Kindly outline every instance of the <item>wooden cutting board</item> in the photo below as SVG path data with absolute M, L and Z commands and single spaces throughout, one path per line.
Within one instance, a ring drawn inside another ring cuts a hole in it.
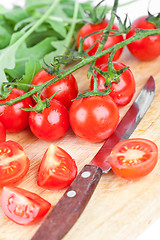
M 160 159 L 154 170 L 148 176 L 136 181 L 128 181 L 114 175 L 111 170 L 108 174 L 103 175 L 89 203 L 79 219 L 70 231 L 64 238 L 64 240 L 107 240 L 135 240 L 137 236 L 160 216 Z M 136 89 L 135 98 L 151 74 L 155 78 L 156 84 L 156 92 L 154 101 L 143 119 L 131 137 L 140 137 L 149 139 L 153 141 L 160 147 L 160 58 L 153 61 L 145 62 L 139 61 L 130 55 L 127 49 L 125 49 L 119 61 L 129 66 L 135 76 L 136 84 Z M 66 189 L 62 190 L 45 190 L 37 186 L 36 182 L 37 176 L 37 171 L 42 157 L 46 149 L 50 143 L 38 139 L 31 133 L 29 129 L 16 134 L 7 134 L 7 140 L 15 140 L 24 147 L 26 153 L 30 159 L 31 164 L 29 171 L 23 180 L 15 185 L 17 186 L 29 190 L 38 194 L 50 202 L 54 206 L 63 194 Z M 89 143 L 75 136 L 70 128 L 66 135 L 61 139 L 52 143 L 61 147 L 67 151 L 76 161 L 79 170 L 87 163 L 91 160 L 103 143 Z M 29 240 L 37 230 L 42 221 L 36 224 L 29 226 L 21 226 L 14 223 L 6 217 L 0 207 L 0 240 Z M 84 91 L 89 88 L 89 81 L 86 76 L 88 65 L 77 71 L 74 74 L 78 82 L 80 92 Z M 120 109 L 120 119 L 123 116 L 131 104 L 125 107 Z

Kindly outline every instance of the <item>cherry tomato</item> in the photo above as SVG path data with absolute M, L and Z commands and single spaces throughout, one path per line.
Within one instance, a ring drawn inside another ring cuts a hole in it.
M 15 187 L 4 187 L 2 191 L 1 198 L 1 206 L 3 211 L 7 217 L 16 223 L 22 225 L 26 225 L 34 223 L 42 219 L 50 209 L 51 205 L 49 202 L 42 198 L 38 195 L 32 192 L 28 191 L 27 190 Z
M 1 187 L 12 184 L 19 181 L 25 176 L 29 169 L 30 162 L 23 149 L 19 144 L 15 142 L 10 140 L 11 141 L 1 142 L 0 145 L 0 187 Z
M 8 106 L 4 105 L 0 106 L 0 120 L 4 126 L 7 132 L 18 132 L 25 129 L 28 125 L 28 120 L 29 112 L 23 110 L 20 108 L 28 108 L 33 105 L 33 103 L 30 97 L 27 98 L 13 105 Z M 0 104 L 9 101 L 18 97 L 26 93 L 22 90 L 18 89 L 13 89 L 9 95 L 5 100 L 0 100 Z
M 49 98 L 56 92 L 57 92 L 56 94 L 53 98 L 58 100 L 66 106 L 66 108 L 69 108 L 71 104 L 71 100 L 77 97 L 78 93 L 78 86 L 76 80 L 72 74 L 69 75 L 55 83 L 45 88 L 41 93 L 41 99 L 43 100 L 47 98 Z M 39 85 L 50 80 L 55 77 L 56 77 L 56 75 L 52 75 L 48 73 L 44 70 L 42 70 L 36 74 L 32 80 L 31 84 L 35 85 Z M 56 91 L 60 91 L 58 92 Z
M 79 137 L 85 140 L 92 142 L 99 142 L 104 140 L 110 136 L 115 130 L 117 126 L 119 119 L 119 113 L 117 105 L 114 102 L 110 96 L 90 96 L 92 97 L 88 97 L 75 100 L 72 104 L 70 108 L 69 114 L 70 122 L 72 128 L 75 134 Z
M 83 38 L 88 35 L 97 31 L 105 29 L 108 25 L 109 20 L 104 20 L 103 22 L 96 24 L 92 24 L 88 23 L 83 26 L 80 30 L 78 34 L 77 41 L 77 48 L 79 48 L 80 40 L 80 38 Z M 91 48 L 88 52 L 89 56 L 91 56 L 95 54 L 98 48 L 99 44 L 97 41 L 98 40 L 102 40 L 103 35 L 102 33 L 92 34 L 94 35 L 87 37 L 84 41 L 83 45 L 83 49 L 84 51 L 90 48 Z M 109 36 L 104 46 L 103 50 L 105 50 L 122 41 L 123 41 L 123 36 L 121 35 L 118 36 L 110 37 Z M 108 62 L 108 58 L 109 54 L 106 54 L 106 55 L 96 60 L 96 65 L 100 65 L 102 61 L 103 62 Z M 113 59 L 116 60 L 119 58 L 122 52 L 122 48 L 120 49 L 118 49 L 115 54 Z M 112 30 L 118 30 L 118 27 L 114 24 L 113 23 Z M 110 32 L 110 34 L 113 34 L 113 32 Z M 97 42 L 96 44 L 94 43 Z
M 123 178 L 130 180 L 139 178 L 144 176 L 150 173 L 156 165 L 158 157 L 158 149 L 155 143 L 149 140 L 145 139 L 136 138 L 134 139 L 130 139 L 124 140 L 115 145 L 115 146 L 112 150 L 109 160 L 111 166 L 114 173 L 118 175 Z
M 112 82 L 111 85 L 112 92 L 109 94 L 113 99 L 118 106 L 119 107 L 121 107 L 127 105 L 131 100 L 134 94 L 135 90 L 135 80 L 133 75 L 130 69 L 126 69 L 119 77 L 120 81 L 118 83 Z M 98 89 L 100 90 L 104 90 L 106 89 L 104 85 L 105 81 L 105 79 L 102 75 L 97 72 L 95 72 L 97 76 L 98 80 Z M 125 67 L 125 65 L 121 63 L 117 62 L 113 62 L 113 65 L 116 70 L 119 70 Z M 105 64 L 105 63 L 99 66 L 100 71 L 101 70 L 104 71 L 108 71 L 108 64 Z M 94 80 L 92 76 L 91 81 L 91 89 L 93 89 L 94 84 Z
M 74 160 L 71 157 L 66 151 L 59 147 L 51 144 L 47 150 L 46 151 L 43 157 L 38 171 L 38 175 L 37 184 L 41 187 L 45 188 L 46 189 L 61 189 L 66 187 L 70 185 L 71 183 L 75 178 L 77 174 L 77 167 Z
M 0 142 L 4 142 L 6 139 L 6 130 L 3 124 L 0 122 Z
M 148 36 L 148 37 L 137 40 L 127 45 L 128 48 L 132 55 L 141 60 L 152 60 L 156 58 L 160 55 L 160 35 L 151 35 L 153 36 Z M 146 20 L 147 16 L 143 16 L 135 20 L 132 25 L 131 29 L 127 35 L 126 36 L 127 39 L 135 35 L 135 29 L 139 28 L 140 29 L 156 29 L 155 25 L 151 23 Z
M 50 102 L 50 106 L 44 109 L 42 112 L 38 113 L 34 111 L 31 111 L 29 117 L 29 124 L 30 128 L 34 135 L 41 139 L 48 141 L 51 141 L 56 140 L 62 137 L 67 131 L 69 127 L 69 119 L 68 112 L 65 106 L 57 100 L 53 98 Z

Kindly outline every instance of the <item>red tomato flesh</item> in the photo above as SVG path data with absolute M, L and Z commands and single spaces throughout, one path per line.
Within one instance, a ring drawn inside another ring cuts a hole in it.
M 69 127 L 69 119 L 68 112 L 65 106 L 57 100 L 53 98 L 50 102 L 50 106 L 44 109 L 42 112 L 38 113 L 34 111 L 31 111 L 29 117 L 29 125 L 31 130 L 35 136 L 46 141 L 51 141 L 56 140 L 64 136 L 64 135 L 67 131 Z
M 81 138 L 90 142 L 100 142 L 104 140 L 110 136 L 115 130 L 117 126 L 119 119 L 119 113 L 117 105 L 115 103 L 110 96 L 106 95 L 108 96 L 94 96 L 78 99 L 73 102 L 70 108 L 69 115 L 70 123 L 73 130 L 76 135 Z
M 115 145 L 115 146 L 112 150 L 111 154 L 109 158 L 109 161 L 112 168 L 113 172 L 123 178 L 130 180 L 136 179 L 144 176 L 150 173 L 156 165 L 158 157 L 158 149 L 155 143 L 146 139 L 136 138 L 134 139 L 129 139 L 122 141 Z
M 7 217 L 16 223 L 22 225 L 26 225 L 34 223 L 42 219 L 46 214 L 49 210 L 51 206 L 51 204 L 36 194 L 21 188 L 13 187 L 4 187 L 2 191 L 1 198 L 1 206 L 3 211 Z
M 30 162 L 27 156 L 24 152 L 23 148 L 17 143 L 13 141 L 8 141 L 0 143 L 0 187 L 1 187 L 12 184 L 19 181 L 25 176 L 29 169 L 30 163 Z
M 42 159 L 41 163 L 39 167 L 38 174 L 37 184 L 41 187 L 48 189 L 60 189 L 69 186 L 76 176 L 77 174 L 77 167 L 74 160 L 71 157 L 66 151 L 59 147 L 51 144 L 47 150 L 46 151 Z
M 148 37 L 137 40 L 127 45 L 128 48 L 132 55 L 141 60 L 147 61 L 152 60 L 156 58 L 160 55 L 160 35 L 151 35 L 153 36 L 148 36 Z M 146 20 L 147 16 L 142 16 L 134 21 L 132 25 L 131 30 L 127 33 L 126 37 L 127 39 L 135 35 L 135 29 L 156 29 L 156 26 L 152 23 L 151 23 Z
M 18 132 L 27 128 L 28 124 L 28 119 L 29 113 L 28 111 L 24 111 L 20 108 L 30 108 L 33 104 L 33 103 L 30 97 L 20 101 L 15 104 L 8 106 L 4 105 L 0 106 L 0 120 L 3 124 L 7 132 Z M 24 94 L 25 94 L 25 92 L 19 89 L 12 89 L 12 90 L 8 97 L 5 99 L 0 100 L 0 103 L 4 103 L 11 100 L 16 98 Z
M 3 124 L 0 122 L 0 142 L 4 142 L 6 139 L 6 130 Z
M 55 94 L 54 99 L 56 99 L 59 101 L 68 108 L 70 107 L 72 99 L 76 98 L 78 94 L 78 86 L 76 80 L 72 74 L 70 74 L 64 78 L 45 88 L 41 93 L 41 99 L 44 100 L 47 98 L 49 98 L 54 94 Z M 36 74 L 32 80 L 31 84 L 35 85 L 39 85 L 44 83 L 56 77 L 56 75 L 53 75 L 48 73 L 44 70 L 42 70 Z

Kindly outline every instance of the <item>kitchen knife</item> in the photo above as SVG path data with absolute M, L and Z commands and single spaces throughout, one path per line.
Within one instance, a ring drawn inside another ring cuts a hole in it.
M 153 100 L 155 93 L 155 82 L 152 75 L 148 80 L 136 99 L 120 122 L 115 132 L 105 141 L 103 145 L 98 152 L 91 161 L 89 165 L 85 165 L 62 197 L 50 213 L 43 222 L 38 230 L 32 238 L 32 240 L 61 240 L 74 224 L 84 209 L 92 195 L 101 177 L 102 173 L 107 173 L 111 168 L 108 159 L 112 149 L 120 140 L 128 139 L 143 117 L 151 104 Z

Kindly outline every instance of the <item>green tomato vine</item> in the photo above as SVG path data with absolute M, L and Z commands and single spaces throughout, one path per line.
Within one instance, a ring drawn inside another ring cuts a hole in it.
M 90 49 L 83 51 L 83 43 L 86 37 L 81 39 L 79 48 L 77 52 L 73 51 L 69 54 L 65 56 L 59 56 L 55 57 L 52 64 L 51 63 L 52 68 L 56 70 L 57 76 L 47 82 L 40 85 L 34 85 L 17 82 L 3 83 L 2 88 L 2 93 L 6 93 L 10 89 L 14 87 L 24 87 L 22 86 L 32 87 L 32 89 L 23 95 L 17 98 L 4 103 L 6 105 L 11 105 L 16 103 L 24 99 L 37 93 L 37 99 L 38 107 L 34 107 L 30 109 L 25 109 L 27 110 L 41 111 L 46 107 L 50 105 L 47 99 L 46 103 L 41 104 L 40 95 L 43 89 L 58 81 L 63 78 L 86 65 L 90 64 L 88 72 L 88 76 L 93 75 L 94 81 L 94 89 L 91 91 L 83 93 L 75 99 L 85 97 L 96 95 L 104 95 L 109 94 L 110 90 L 110 85 L 112 81 L 119 82 L 119 75 L 129 67 L 124 68 L 120 71 L 116 71 L 113 66 L 112 61 L 115 52 L 119 49 L 137 40 L 153 35 L 160 35 L 160 29 L 158 28 L 153 30 L 149 30 L 137 29 L 136 34 L 132 37 L 116 44 L 113 46 L 103 51 L 102 50 L 105 43 L 108 37 L 111 36 L 120 35 L 126 33 L 130 30 L 130 26 L 131 25 L 127 26 L 127 15 L 123 24 L 120 18 L 116 15 L 116 11 L 118 7 L 118 0 L 115 0 L 113 7 L 111 11 L 111 15 L 110 20 L 108 26 L 104 29 L 95 33 L 89 34 L 87 37 L 100 32 L 104 35 L 101 42 L 99 42 L 99 46 L 97 51 L 95 55 L 91 56 L 87 54 Z M 109 53 L 110 54 L 109 59 L 109 69 L 107 73 L 99 70 L 95 65 L 95 61 L 99 58 Z M 101 91 L 98 90 L 98 83 L 96 75 L 94 73 L 95 69 L 97 71 L 107 79 L 105 85 L 108 86 L 107 90 Z M 112 30 L 112 34 L 110 33 L 115 17 L 116 17 L 118 21 L 120 26 L 120 30 Z M 75 61 L 79 61 L 78 63 L 66 70 L 62 70 L 61 66 L 69 63 Z

